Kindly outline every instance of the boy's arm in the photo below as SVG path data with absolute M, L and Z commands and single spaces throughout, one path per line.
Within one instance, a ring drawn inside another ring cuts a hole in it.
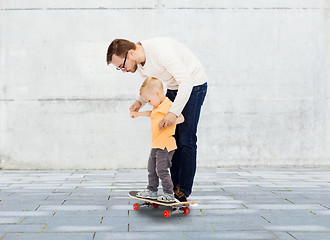
M 181 113 L 177 119 L 176 118 L 175 124 L 179 124 L 184 122 L 184 117 Z
M 130 112 L 130 117 L 132 118 L 136 118 L 140 116 L 149 117 L 150 117 L 152 111 L 145 111 L 143 112 Z

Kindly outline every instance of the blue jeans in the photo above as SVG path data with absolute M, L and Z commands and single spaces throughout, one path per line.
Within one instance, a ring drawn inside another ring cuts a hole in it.
M 171 176 L 173 182 L 174 190 L 175 191 L 176 186 L 179 185 L 180 189 L 187 197 L 191 194 L 196 168 L 197 140 L 197 136 L 196 136 L 200 113 L 206 94 L 207 90 L 207 82 L 205 84 L 193 87 L 190 97 L 182 112 L 185 120 L 184 122 L 176 126 L 176 131 L 174 136 L 177 144 L 177 148 L 174 154 L 172 159 Z M 177 90 L 167 90 L 166 96 L 173 102 L 177 94 Z

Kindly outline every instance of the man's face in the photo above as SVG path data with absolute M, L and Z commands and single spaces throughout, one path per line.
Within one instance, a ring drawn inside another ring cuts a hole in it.
M 125 62 L 125 57 L 120 57 L 114 54 L 113 54 L 111 63 L 112 63 L 115 67 L 123 72 L 129 72 L 134 73 L 137 69 L 137 64 L 135 60 L 130 53 L 129 51 L 126 56 L 126 60 Z

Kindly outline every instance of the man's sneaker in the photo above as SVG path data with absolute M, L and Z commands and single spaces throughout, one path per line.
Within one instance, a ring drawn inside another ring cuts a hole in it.
M 139 197 L 150 199 L 155 199 L 153 200 L 157 199 L 157 192 L 151 191 L 148 189 L 137 193 L 136 196 Z
M 174 196 L 174 194 L 164 193 L 163 195 L 158 197 L 157 200 L 157 201 L 168 202 L 176 202 L 176 200 Z
M 181 202 L 187 202 L 187 196 L 181 191 L 179 186 L 177 184 L 176 189 L 176 190 L 174 194 L 176 199 L 180 201 Z

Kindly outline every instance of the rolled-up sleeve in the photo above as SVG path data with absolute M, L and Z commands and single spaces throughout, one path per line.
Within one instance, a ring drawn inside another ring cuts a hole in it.
M 178 83 L 178 90 L 177 95 L 169 111 L 173 113 L 177 116 L 179 116 L 186 104 L 190 97 L 193 86 L 193 80 L 179 56 L 173 49 L 167 48 L 163 48 L 158 52 L 157 57 L 160 65 L 164 66 L 166 71 L 168 71 Z

